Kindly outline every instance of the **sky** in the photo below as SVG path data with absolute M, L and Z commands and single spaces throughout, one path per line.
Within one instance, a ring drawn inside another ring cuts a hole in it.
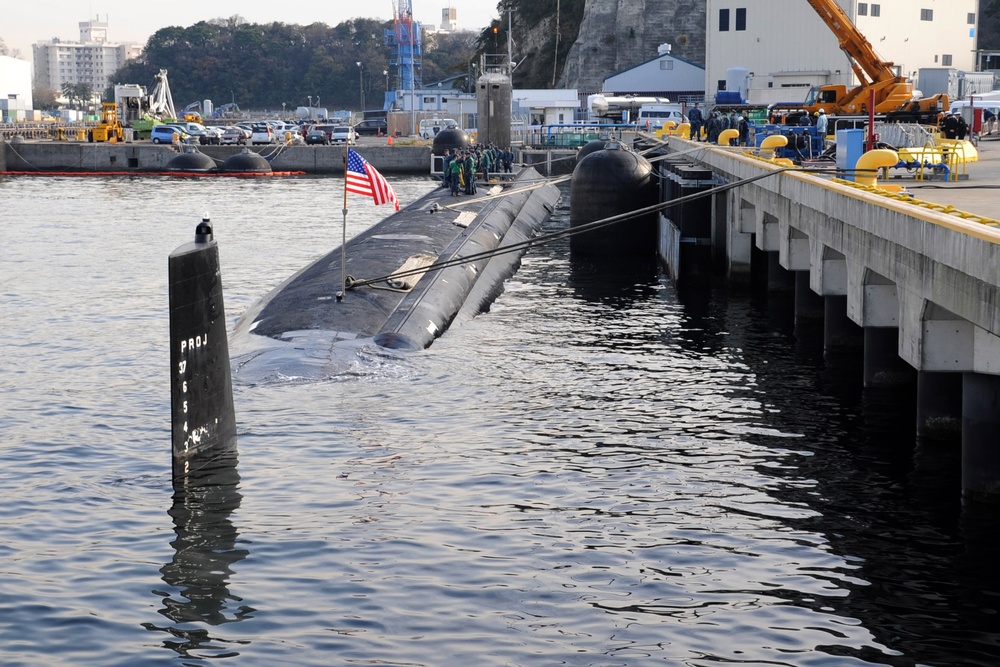
M 220 0 L 202 5 L 178 5 L 171 9 L 169 5 L 143 3 L 136 0 L 48 0 L 40 7 L 25 1 L 5 3 L 0 20 L 0 36 L 9 48 L 19 50 L 21 59 L 31 60 L 32 44 L 57 37 L 64 41 L 79 41 L 79 23 L 97 18 L 108 23 L 108 36 L 110 41 L 120 42 L 131 41 L 144 45 L 149 37 L 159 29 L 171 25 L 187 27 L 201 21 L 238 15 L 251 23 L 281 22 L 295 24 L 325 23 L 332 26 L 355 17 L 390 20 L 393 13 L 393 0 L 376 0 L 370 4 L 338 0 L 318 6 L 296 5 L 287 6 L 274 0 Z M 450 6 L 456 9 L 459 28 L 479 31 L 499 16 L 496 0 L 411 0 L 415 18 L 427 27 L 440 27 L 442 9 Z

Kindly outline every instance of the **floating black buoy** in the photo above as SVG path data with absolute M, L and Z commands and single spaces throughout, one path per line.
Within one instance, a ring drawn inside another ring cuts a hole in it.
M 195 172 L 204 172 L 213 171 L 217 168 L 215 162 L 211 157 L 200 152 L 196 147 L 188 147 L 185 152 L 176 156 L 169 161 L 166 167 L 166 171 Z
M 242 152 L 232 155 L 226 159 L 221 167 L 221 171 L 229 173 L 271 173 L 272 169 L 270 163 L 259 154 L 249 150 L 249 148 L 243 148 Z
M 458 149 L 463 150 L 468 148 L 470 143 L 468 136 L 464 131 L 456 127 L 450 127 L 442 130 L 435 135 L 432 147 L 432 154 L 436 156 L 443 156 L 446 149 Z
M 616 142 L 610 142 L 604 149 L 593 152 L 578 161 L 571 180 L 570 207 L 570 225 L 573 230 L 589 223 L 654 205 L 658 202 L 658 193 L 652 167 L 649 161 Z M 571 252 L 599 256 L 623 256 L 656 253 L 658 213 L 653 212 L 583 233 L 572 234 L 570 241 Z
M 236 427 L 231 384 L 231 373 L 218 248 L 208 220 L 204 219 L 196 228 L 195 240 L 176 249 L 169 257 L 169 290 L 170 366 L 173 472 L 175 479 L 197 473 L 214 466 L 221 455 L 235 449 Z

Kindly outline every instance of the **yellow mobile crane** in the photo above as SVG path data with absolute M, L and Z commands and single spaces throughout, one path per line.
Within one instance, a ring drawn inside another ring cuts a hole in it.
M 893 120 L 936 124 L 938 114 L 949 109 L 949 100 L 946 94 L 915 100 L 913 96 L 913 85 L 907 78 L 896 74 L 892 62 L 882 60 L 868 41 L 835 0 L 806 0 L 838 38 L 839 46 L 847 56 L 860 84 L 852 89 L 836 84 L 812 88 L 801 108 L 812 114 L 822 108 L 830 115 L 854 115 L 867 114 L 874 94 L 874 112 Z

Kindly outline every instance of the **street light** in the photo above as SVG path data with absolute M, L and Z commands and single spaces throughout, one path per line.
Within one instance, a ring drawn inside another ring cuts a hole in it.
M 363 67 L 362 62 L 358 61 L 356 63 L 359 69 L 359 87 L 360 109 L 363 117 L 365 107 L 364 102 L 363 75 Z
M 389 90 L 389 71 L 386 69 L 382 71 L 385 78 L 385 89 L 387 93 Z
M 284 118 L 285 116 L 286 102 L 282 102 L 282 117 Z

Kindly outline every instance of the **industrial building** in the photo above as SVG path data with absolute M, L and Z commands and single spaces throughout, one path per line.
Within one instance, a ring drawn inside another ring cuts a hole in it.
M 706 23 L 706 96 L 713 98 L 719 90 L 738 91 L 754 105 L 803 100 L 811 86 L 842 84 L 852 87 L 859 83 L 834 34 L 819 16 L 812 0 L 708 0 Z M 919 88 L 918 73 L 925 68 L 953 68 L 975 72 L 978 25 L 978 0 L 880 0 L 876 2 L 853 0 L 827 0 L 840 6 L 884 60 L 892 62 L 897 73 L 910 79 Z

